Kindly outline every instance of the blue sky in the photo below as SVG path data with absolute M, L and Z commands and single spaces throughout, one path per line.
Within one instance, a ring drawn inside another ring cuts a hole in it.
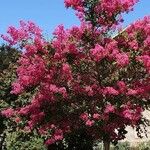
M 38 24 L 44 31 L 44 33 L 48 35 L 47 36 L 51 35 L 57 25 L 62 24 L 64 24 L 67 28 L 71 26 L 77 24 L 75 25 L 79 24 L 78 18 L 74 15 L 74 11 L 70 10 L 71 9 L 67 10 L 64 6 L 63 0 L 0 0 L 1 7 L 0 11 L 0 33 L 5 33 L 8 27 L 8 26 L 12 25 L 17 26 L 20 19 L 21 20 L 31 20 Z M 150 15 L 150 1 L 148 0 L 140 0 L 140 1 L 135 7 L 134 11 L 129 13 L 129 14 L 124 16 L 125 20 L 124 25 L 125 26 L 136 20 L 145 16 L 146 15 Z M 1 39 L 0 42 L 2 42 Z

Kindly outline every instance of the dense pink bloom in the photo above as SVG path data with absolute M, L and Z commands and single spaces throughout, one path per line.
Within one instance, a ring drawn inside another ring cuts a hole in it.
M 25 106 L 27 107 L 22 107 L 19 111 L 18 113 L 21 115 L 27 115 L 28 114 L 30 110 L 30 106 Z
M 122 81 L 118 81 L 117 84 L 118 88 L 119 86 L 119 90 L 122 94 L 123 93 L 125 92 L 127 88 L 125 83 Z
M 4 110 L 0 113 L 7 118 L 8 118 L 13 116 L 15 112 L 14 109 L 10 108 Z
M 62 140 L 63 138 L 63 131 L 60 129 L 59 129 L 55 131 L 54 138 L 56 141 Z
M 54 135 L 54 139 L 57 141 L 64 139 L 63 138 L 63 136 L 61 135 L 56 135 L 58 134 Z
M 138 44 L 136 40 L 132 40 L 134 41 L 129 42 L 129 45 L 132 49 L 137 50 L 138 48 Z
M 16 27 L 11 26 L 9 27 L 7 33 L 11 36 L 6 36 L 2 35 L 2 38 L 8 42 L 12 45 L 14 45 L 24 40 L 25 41 L 29 39 L 30 37 L 32 40 L 33 36 L 36 36 L 41 37 L 42 35 L 42 30 L 32 22 L 30 21 L 27 22 L 27 23 L 23 21 L 20 21 L 20 28 L 18 29 L 14 28 Z
M 94 92 L 92 88 L 93 87 L 88 86 L 86 87 L 85 88 L 86 93 L 87 91 L 88 96 L 93 96 Z
M 144 44 L 147 48 L 148 47 L 150 46 L 150 36 L 149 36 L 145 39 Z
M 106 50 L 101 46 L 97 44 L 96 44 L 95 48 L 90 50 L 91 54 L 91 55 L 95 61 L 99 61 L 104 58 L 107 54 L 107 50 Z
M 87 113 L 82 113 L 80 116 L 80 117 L 83 121 L 87 121 L 88 119 L 89 118 Z
M 67 92 L 65 87 L 61 87 L 63 88 L 59 88 L 58 91 L 58 92 L 62 94 L 65 99 L 67 96 Z
M 17 94 L 21 92 L 23 88 L 21 87 L 20 83 L 14 82 L 12 85 L 12 89 L 11 93 L 16 94 Z
M 97 114 L 93 114 L 93 118 L 97 120 L 101 119 L 100 118 L 100 114 L 96 113 Z
M 64 1 L 66 6 L 67 7 L 74 6 L 78 6 L 81 1 L 82 0 L 66 0 Z
M 116 56 L 116 60 L 118 65 L 123 67 L 128 65 L 129 63 L 129 58 L 127 54 L 123 53 L 121 54 L 117 54 Z
M 54 144 L 55 143 L 55 139 L 51 138 L 47 140 L 46 140 L 45 144 L 48 145 Z
M 130 89 L 128 89 L 127 95 L 137 95 L 138 94 L 138 90 Z
M 65 77 L 67 80 L 71 80 L 72 79 L 72 75 L 71 66 L 70 68 L 69 64 L 63 64 L 62 68 L 62 72 Z
M 107 49 L 109 53 L 108 58 L 110 59 L 114 59 L 119 52 L 118 45 L 117 41 L 114 40 L 106 44 L 106 49 Z
M 108 95 L 106 94 L 111 95 L 118 95 L 120 93 L 112 87 L 107 87 L 103 90 L 103 94 Z
M 106 106 L 106 107 L 104 111 L 106 113 L 113 113 L 115 111 L 115 107 L 113 105 L 109 104 L 107 105 Z
M 127 110 L 124 111 L 123 114 L 125 118 L 132 120 L 133 114 L 132 116 L 132 111 L 127 109 Z
M 137 60 L 142 61 L 148 72 L 149 74 L 150 72 L 150 55 L 142 55 L 144 56 L 139 56 L 138 55 Z
M 27 45 L 25 46 L 26 52 L 27 53 L 30 55 L 34 54 L 38 51 L 36 46 L 34 45 Z
M 66 7 L 72 7 L 77 10 L 79 11 L 83 11 L 82 2 L 84 0 L 65 0 L 64 2 Z
M 63 69 L 62 67 L 63 72 L 67 74 L 68 73 L 70 72 L 70 66 L 67 64 L 63 64 Z
M 86 126 L 90 126 L 89 127 L 93 126 L 95 122 L 92 120 L 87 120 L 86 122 Z

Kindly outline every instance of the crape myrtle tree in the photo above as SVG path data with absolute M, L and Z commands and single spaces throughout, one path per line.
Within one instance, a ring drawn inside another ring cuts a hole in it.
M 45 139 L 45 143 L 49 149 L 92 149 L 93 143 L 98 140 L 103 141 L 105 150 L 109 150 L 110 142 L 116 143 L 118 141 L 125 138 L 126 130 L 127 125 L 137 129 L 138 136 L 140 136 L 140 125 L 146 125 L 146 121 L 142 114 L 144 110 L 149 108 L 150 100 L 150 18 L 149 16 L 132 24 L 123 32 L 114 38 L 112 36 L 122 21 L 121 14 L 130 12 L 137 0 L 65 0 L 65 6 L 75 9 L 77 15 L 81 22 L 80 26 L 74 26 L 70 29 L 66 29 L 61 25 L 57 27 L 53 34 L 54 38 L 50 41 L 46 41 L 42 34 L 42 30 L 32 22 L 25 22 L 21 21 L 18 29 L 12 26 L 7 30 L 8 35 L 2 35 L 3 39 L 9 42 L 10 45 L 18 45 L 21 49 L 24 52 L 18 62 L 19 64 L 17 71 L 18 78 L 12 85 L 12 89 L 11 93 L 20 94 L 26 91 L 34 90 L 36 91 L 32 96 L 27 104 L 19 107 L 3 110 L 2 114 L 12 119 L 19 118 L 18 124 L 18 128 L 30 132 L 35 131 Z

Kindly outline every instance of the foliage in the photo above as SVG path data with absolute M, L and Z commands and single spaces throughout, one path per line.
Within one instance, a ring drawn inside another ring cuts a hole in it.
M 2 45 L 0 48 L 0 72 L 1 74 L 3 70 L 8 69 L 10 65 L 16 63 L 17 60 L 20 52 L 14 48 L 10 48 L 12 47 L 6 45 Z
M 133 146 L 134 145 L 130 145 L 132 144 L 130 143 L 126 141 L 127 142 L 119 142 L 116 146 L 112 145 L 111 144 L 110 150 L 149 150 L 150 148 L 150 141 L 146 141 L 141 143 L 137 143 Z M 97 147 L 93 150 L 103 150 L 103 146 L 102 143 L 99 143 L 98 147 Z
M 138 147 L 139 149 L 140 150 L 149 150 L 150 148 L 150 141 L 146 142 L 144 142 L 140 143 Z
M 128 142 L 121 142 L 123 143 L 118 143 L 114 148 L 114 150 L 130 150 L 130 143 Z
M 19 131 L 15 131 L 17 132 L 13 132 L 7 133 L 6 138 L 7 136 L 6 141 L 6 149 L 11 150 L 18 150 L 16 149 L 23 150 L 46 150 L 46 148 L 44 147 L 42 138 L 39 138 L 38 135 L 34 134 L 34 136 L 30 133 L 31 134 L 27 133 L 26 133 Z
M 1 101 L 0 106 L 0 108 L 6 107 L 7 105 L 7 103 L 9 103 L 13 101 L 14 98 L 15 100 L 17 96 L 13 94 L 10 94 L 11 88 L 11 83 L 15 80 L 16 76 L 16 70 L 17 66 L 16 62 L 19 57 L 20 53 L 19 51 L 6 45 L 2 45 L 0 48 L 0 64 L 1 62 L 0 71 L 0 103 Z
M 9 108 L 11 103 L 13 103 L 13 101 L 19 96 L 13 95 L 15 94 L 10 94 L 11 88 L 11 84 L 14 80 L 16 76 L 15 73 L 16 75 L 15 71 L 17 66 L 16 67 L 16 62 L 19 56 L 19 51 L 6 45 L 2 45 L 0 48 L 0 64 L 1 62 L 0 69 L 0 110 L 3 110 L 5 108 Z M 1 147 L 0 147 L 2 150 L 2 145 L 4 144 L 5 138 L 5 134 L 4 132 L 6 128 L 7 128 L 5 123 L 6 119 L 1 113 L 0 115 L 0 125 L 1 143 Z
M 70 29 L 66 29 L 61 25 L 56 28 L 52 41 L 46 41 L 42 34 L 42 30 L 32 22 L 26 22 L 20 21 L 20 28 L 11 27 L 7 30 L 8 35 L 2 35 L 3 39 L 9 42 L 10 45 L 16 45 L 24 52 L 18 61 L 19 65 L 17 69 L 17 79 L 13 84 L 11 93 L 20 95 L 24 93 L 30 93 L 25 103 L 21 103 L 21 105 L 15 105 L 15 108 L 10 108 L 2 111 L 3 115 L 15 121 L 17 120 L 18 128 L 31 132 L 36 129 L 39 134 L 46 139 L 45 143 L 47 146 L 56 145 L 60 145 L 65 141 L 69 147 L 68 137 L 75 133 L 76 137 L 81 136 L 79 131 L 82 130 L 87 137 L 91 139 L 92 143 L 97 140 L 101 140 L 116 143 L 120 140 L 125 138 L 126 130 L 127 125 L 137 128 L 138 136 L 141 136 L 140 131 L 140 124 L 147 124 L 141 113 L 149 107 L 150 91 L 150 36 L 150 17 L 146 17 L 142 20 L 139 20 L 131 25 L 121 34 L 114 38 L 110 36 L 110 32 L 115 32 L 114 28 L 117 28 L 121 21 L 119 18 L 122 13 L 132 11 L 133 5 L 138 1 L 134 0 L 116 0 L 112 1 L 104 0 L 100 1 L 96 0 L 65 0 L 66 7 L 71 7 L 76 10 L 81 22 L 80 26 L 74 26 Z M 75 146 L 74 149 L 80 149 Z

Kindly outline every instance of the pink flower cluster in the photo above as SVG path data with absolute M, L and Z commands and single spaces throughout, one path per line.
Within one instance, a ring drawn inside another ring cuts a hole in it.
M 101 46 L 97 44 L 96 45 L 94 49 L 91 49 L 91 54 L 93 58 L 95 61 L 99 61 L 105 57 L 106 57 L 107 53 L 107 50 L 106 50 Z
M 150 72 L 150 55 L 143 55 L 138 57 L 137 56 L 137 60 L 141 61 L 141 63 L 142 61 L 144 65 L 148 72 L 149 74 Z
M 128 13 L 129 11 L 133 10 L 133 6 L 139 1 L 137 0 L 107 0 L 95 1 L 77 0 L 64 0 L 66 8 L 71 7 L 79 12 L 78 14 L 79 18 L 85 18 L 89 17 L 88 14 L 91 13 L 96 18 L 94 18 L 97 24 L 98 25 L 102 26 L 109 27 L 113 25 L 117 25 L 118 23 L 118 22 L 122 21 L 122 18 L 120 14 L 126 12 Z M 89 19 L 89 21 L 93 21 L 91 20 Z M 92 7 L 87 7 L 90 6 Z M 92 13 L 91 11 L 92 9 Z
M 1 112 L 1 114 L 7 118 L 9 118 L 15 115 L 15 113 L 14 109 L 10 108 L 6 109 Z
M 82 4 L 83 4 L 83 0 L 65 0 L 64 2 L 66 7 L 72 7 L 77 10 L 80 11 L 84 10 L 83 9 Z
M 23 21 L 20 21 L 20 28 L 18 29 L 14 28 L 16 27 L 11 26 L 9 27 L 7 33 L 11 36 L 8 36 L 2 35 L 2 38 L 7 41 L 10 45 L 14 45 L 24 40 L 24 41 L 29 40 L 27 39 L 34 37 L 32 36 L 36 36 L 38 37 L 42 36 L 42 30 L 32 22 L 30 21 L 27 22 L 27 23 Z
M 12 93 L 18 94 L 19 93 L 23 91 L 23 89 L 29 86 L 33 85 L 37 85 L 40 80 L 42 79 L 43 75 L 45 72 L 45 66 L 44 62 L 39 56 L 35 56 L 32 60 L 32 61 L 27 57 L 29 56 L 23 55 L 21 59 L 19 60 L 19 64 L 23 64 L 17 69 L 17 75 L 18 73 L 19 77 L 17 81 L 13 83 L 13 88 Z
M 122 53 L 118 54 L 117 53 L 116 58 L 117 64 L 120 66 L 127 66 L 129 63 L 129 58 L 127 54 L 126 53 L 120 54 Z
M 63 133 L 61 129 L 57 129 L 54 134 L 53 137 L 50 138 L 46 140 L 45 144 L 47 145 L 54 144 L 54 143 L 59 141 L 63 139 Z

